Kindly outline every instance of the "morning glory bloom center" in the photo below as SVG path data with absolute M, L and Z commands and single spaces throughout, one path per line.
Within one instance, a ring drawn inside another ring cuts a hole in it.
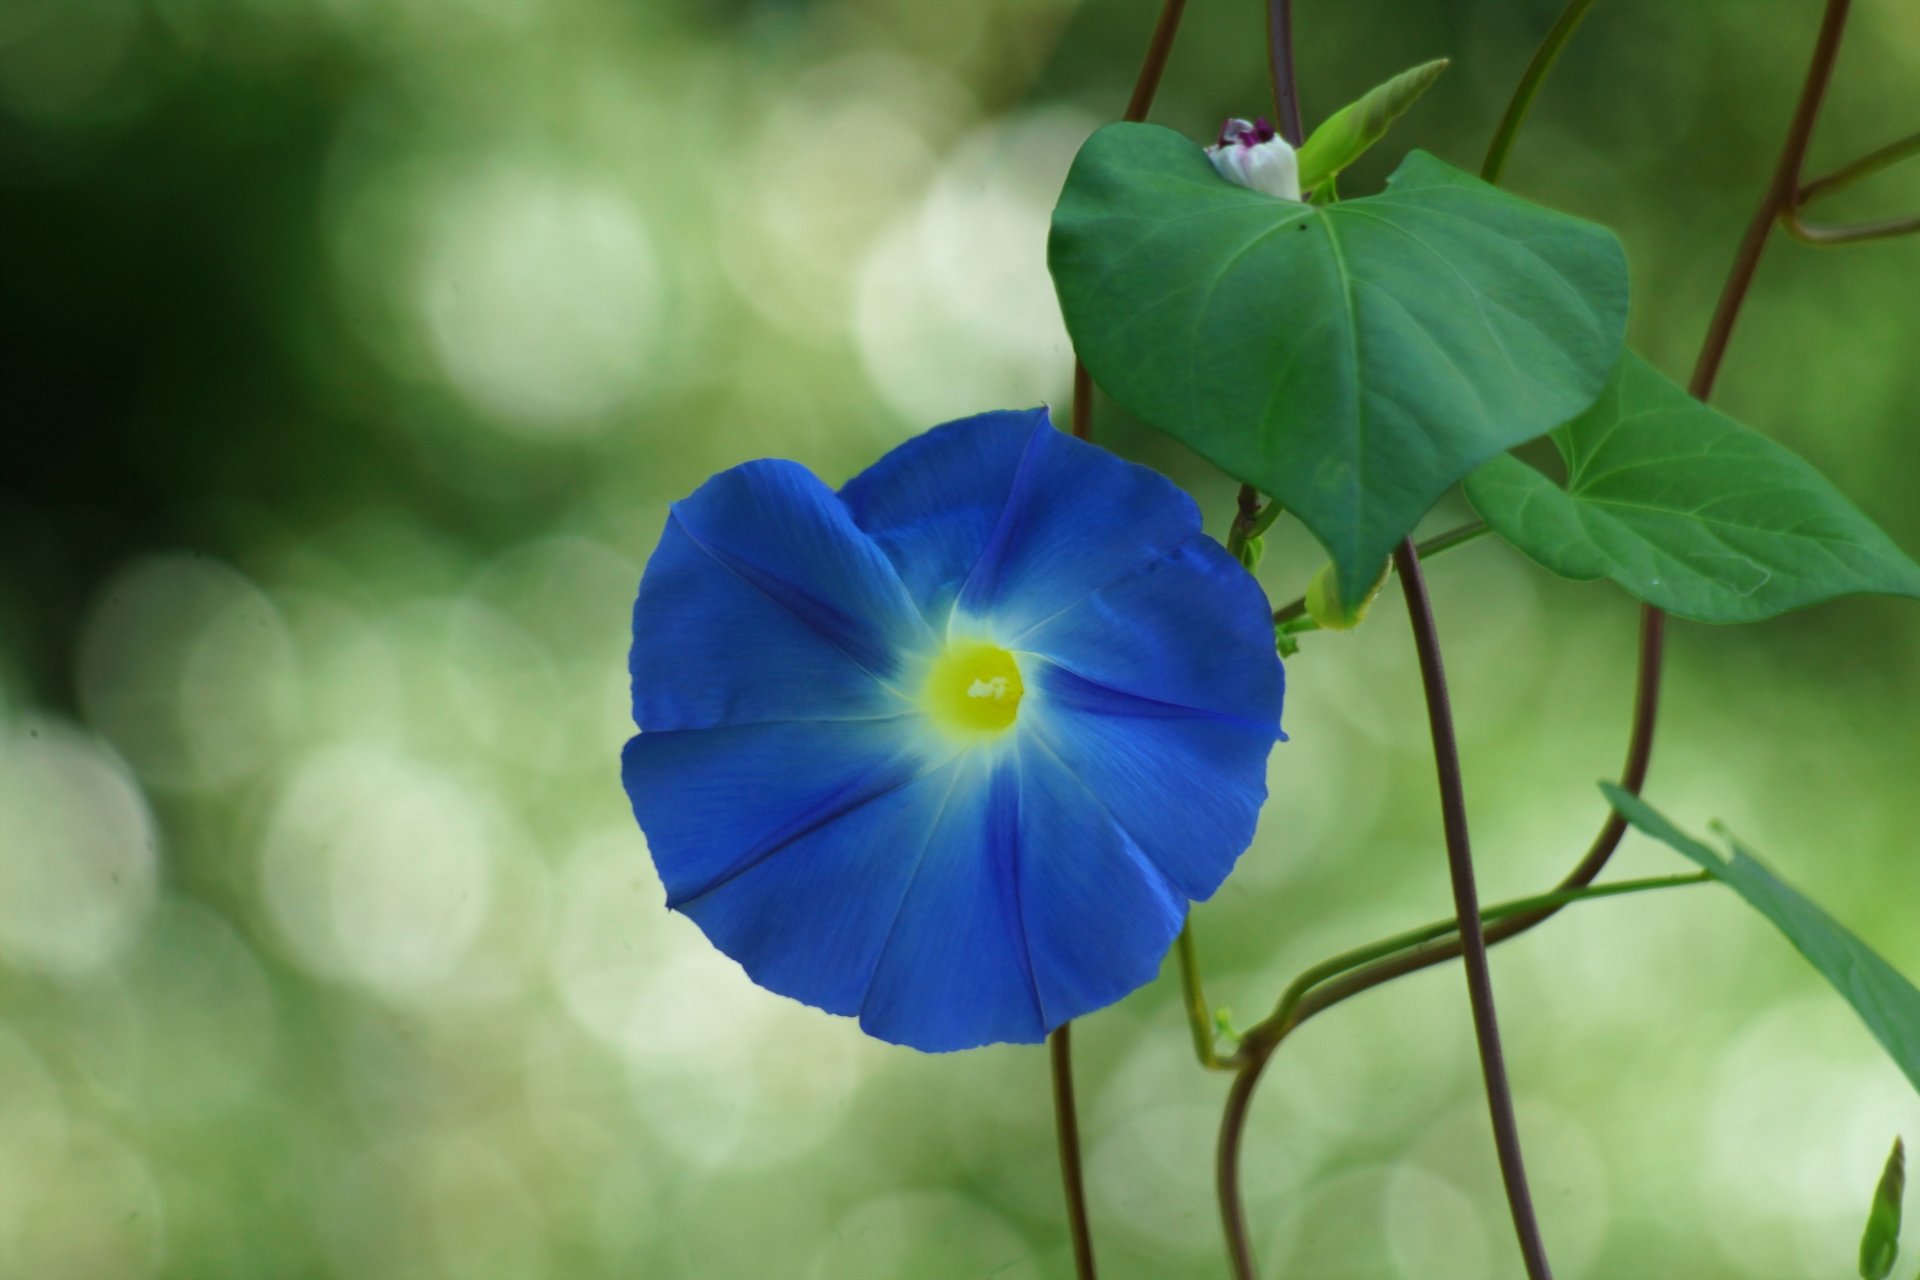
M 961 640 L 950 642 L 931 664 L 919 700 L 933 726 L 952 738 L 973 742 L 995 737 L 1014 726 L 1025 689 L 1018 662 L 1012 652 L 993 644 L 974 640 Z

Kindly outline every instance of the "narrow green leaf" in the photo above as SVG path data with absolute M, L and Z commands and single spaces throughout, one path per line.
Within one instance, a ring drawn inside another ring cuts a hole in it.
M 1302 191 L 1311 191 L 1344 170 L 1383 136 L 1392 122 L 1407 111 L 1449 65 L 1449 59 L 1442 58 L 1423 63 L 1376 87 L 1323 122 L 1307 139 L 1298 153 L 1299 177 Z
M 1496 459 L 1467 479 L 1467 498 L 1498 534 L 1555 573 L 1580 580 L 1608 577 L 1641 600 L 1686 618 L 1715 623 L 1751 622 L 1846 594 L 1873 593 L 1920 597 L 1920 568 L 1808 462 L 1696 400 L 1630 351 L 1593 408 L 1552 434 L 1569 471 L 1565 489 L 1511 456 Z
M 1626 271 L 1619 243 L 1606 229 L 1529 204 L 1417 151 L 1406 159 L 1383 193 L 1318 207 L 1263 195 L 1221 179 L 1198 146 L 1156 125 L 1115 124 L 1096 131 L 1077 156 L 1054 214 L 1049 263 L 1076 351 L 1105 390 L 1133 412 L 1286 505 L 1327 547 L 1343 584 L 1368 584 L 1393 547 L 1447 488 L 1499 452 L 1565 422 L 1594 401 L 1619 355 L 1626 305 Z
M 1903 1143 L 1897 1136 L 1875 1192 L 1860 1247 L 1859 1270 L 1862 1280 L 1887 1280 L 1898 1254 L 1905 1180 Z
M 1773 923 L 1850 1004 L 1916 1089 L 1920 1091 L 1920 991 L 1863 942 L 1785 883 L 1733 841 L 1731 859 L 1683 833 L 1642 800 L 1614 784 L 1602 782 L 1601 787 L 1611 805 L 1636 828 L 1683 854 L 1728 886 Z

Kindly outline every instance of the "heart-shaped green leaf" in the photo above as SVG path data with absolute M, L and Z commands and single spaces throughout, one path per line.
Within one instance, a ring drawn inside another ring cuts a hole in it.
M 1920 1090 L 1920 991 L 1872 949 L 1785 883 L 1735 843 L 1731 859 L 1682 832 L 1645 802 L 1611 782 L 1600 784 L 1610 804 L 1635 827 L 1692 860 L 1766 917 L 1856 1010 L 1863 1022 L 1914 1086 Z
M 1620 351 L 1627 292 L 1624 256 L 1610 231 L 1509 196 L 1421 152 L 1409 155 L 1382 194 L 1317 207 L 1270 197 L 1222 180 L 1200 148 L 1163 127 L 1118 123 L 1095 132 L 1075 159 L 1053 219 L 1048 257 L 1076 352 L 1105 390 L 1137 415 L 1186 443 L 1232 475 L 1279 498 L 1326 545 L 1343 583 L 1371 584 L 1389 552 L 1445 489 L 1500 451 L 1543 433 L 1585 409 L 1598 394 Z
M 1466 495 L 1495 532 L 1556 574 L 1577 579 L 1610 578 L 1642 601 L 1694 620 L 1721 623 L 1754 621 L 1845 594 L 1878 593 L 1920 597 L 1920 568 L 1806 461 L 1691 397 L 1638 357 L 1629 352 L 1599 400 L 1585 414 L 1552 434 L 1569 471 L 1565 489 L 1511 456 L 1494 460 L 1467 480 Z

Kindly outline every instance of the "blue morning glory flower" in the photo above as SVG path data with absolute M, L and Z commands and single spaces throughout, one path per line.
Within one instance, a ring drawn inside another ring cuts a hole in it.
M 1265 761 L 1279 734 L 1283 681 L 1266 601 L 1255 581 L 1202 531 L 1195 504 L 1161 475 L 1058 432 L 1042 410 L 989 413 L 936 428 L 895 449 L 836 493 L 795 462 L 757 460 L 719 474 L 674 508 L 638 591 L 631 662 L 634 717 L 641 730 L 624 749 L 623 780 L 669 898 L 761 986 L 859 1021 L 870 1035 L 932 1051 L 1041 1038 L 1065 1021 L 1111 1003 L 1153 978 L 1192 901 L 1210 897 L 1250 841 L 1265 793 Z

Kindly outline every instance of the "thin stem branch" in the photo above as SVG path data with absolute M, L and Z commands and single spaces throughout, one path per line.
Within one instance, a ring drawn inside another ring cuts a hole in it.
M 1491 531 L 1483 521 L 1472 521 L 1415 544 L 1416 553 L 1423 561 L 1476 539 Z M 1304 615 L 1306 611 L 1305 597 L 1300 597 L 1276 610 L 1272 618 L 1276 626 L 1285 624 Z
M 1222 1070 L 1227 1068 L 1216 1049 L 1217 1034 L 1212 1010 L 1206 998 L 1190 914 L 1176 940 L 1176 950 L 1182 989 L 1182 996 L 1196 1057 L 1203 1068 L 1210 1070 Z
M 1153 103 L 1175 40 L 1185 8 L 1185 0 L 1165 0 L 1122 118 L 1130 122 L 1144 121 Z M 1091 439 L 1093 384 L 1089 373 L 1076 354 L 1072 383 L 1071 434 L 1080 439 Z
M 1078 1280 L 1097 1280 L 1091 1232 L 1086 1203 L 1071 1061 L 1071 1021 L 1056 1029 L 1048 1039 L 1058 1148 L 1060 1155 L 1063 1185 Z
M 1920 214 L 1861 223 L 1837 225 L 1812 224 L 1805 221 L 1797 208 L 1790 208 L 1782 212 L 1781 224 L 1790 235 L 1804 243 L 1818 247 L 1832 247 L 1890 238 L 1920 232 Z
M 1522 1257 L 1530 1280 L 1551 1280 L 1551 1273 L 1528 1185 L 1507 1070 L 1503 1054 L 1473 868 L 1461 767 L 1437 628 L 1413 541 L 1408 537 L 1395 551 L 1394 560 L 1407 604 L 1422 677 L 1439 787 L 1449 872 L 1461 936 L 1470 1003 L 1499 1165 Z
M 1122 119 L 1132 122 L 1143 122 L 1150 110 L 1176 37 L 1185 6 L 1185 0 L 1165 0 L 1127 106 Z
M 1553 67 L 1594 4 L 1596 0 L 1570 0 L 1535 52 L 1512 96 L 1496 130 L 1481 168 L 1481 179 L 1496 185 L 1500 182 L 1507 160 L 1532 107 Z
M 1277 117 L 1275 128 L 1288 143 L 1297 148 L 1304 142 L 1304 133 L 1294 65 L 1291 0 L 1268 0 L 1268 46 Z
M 1702 401 L 1708 398 L 1721 367 L 1730 338 L 1776 220 L 1793 203 L 1800 188 L 1801 175 L 1815 122 L 1832 74 L 1852 0 L 1828 0 L 1797 105 L 1792 116 L 1772 180 L 1746 230 L 1708 328 L 1689 385 L 1690 392 Z
M 1637 795 L 1643 787 L 1654 742 L 1664 661 L 1664 614 L 1650 607 L 1642 608 L 1640 642 L 1633 723 L 1620 785 Z M 1462 955 L 1459 936 L 1451 936 L 1383 958 L 1313 991 L 1301 1003 L 1292 1019 L 1295 1027 L 1328 1008 L 1381 984 Z M 1557 886 L 1556 895 L 1577 891 L 1590 884 L 1604 868 L 1627 828 L 1624 819 L 1610 809 L 1602 827 L 1584 856 Z M 1539 907 L 1498 921 L 1486 930 L 1488 945 L 1494 945 L 1530 930 L 1557 913 L 1563 903 L 1543 900 Z
M 1804 183 L 1799 190 L 1794 204 L 1805 207 L 1834 194 L 1906 159 L 1920 155 L 1920 132 L 1915 132 L 1867 154 L 1819 178 Z
M 1375 961 L 1443 941 L 1458 943 L 1458 920 L 1450 916 L 1340 953 L 1303 971 L 1286 989 L 1271 1015 L 1245 1032 L 1238 1061 L 1244 1062 L 1261 1053 L 1269 1052 L 1306 1020 L 1302 1013 L 1314 988 Z M 1481 909 L 1480 920 L 1490 939 L 1493 927 L 1507 920 L 1560 909 L 1573 903 L 1709 882 L 1712 875 L 1701 872 L 1627 880 L 1603 885 L 1564 889 L 1512 900 Z
M 1247 1119 L 1255 1089 L 1271 1057 L 1270 1051 L 1254 1055 L 1235 1073 L 1224 1107 L 1221 1130 L 1216 1151 L 1216 1193 L 1222 1217 L 1222 1227 L 1234 1280 L 1259 1280 L 1256 1261 L 1252 1250 L 1240 1184 L 1240 1155 Z
M 1240 1153 L 1252 1097 L 1266 1065 L 1283 1040 L 1304 1021 L 1316 985 L 1345 971 L 1391 953 L 1417 948 L 1449 934 L 1457 934 L 1458 920 L 1450 917 L 1335 956 L 1304 971 L 1289 987 L 1271 1016 L 1248 1031 L 1232 1064 L 1238 1068 L 1225 1105 L 1216 1158 L 1216 1187 L 1234 1280 L 1257 1280 L 1240 1187 Z M 1483 910 L 1480 917 L 1485 924 L 1558 909 L 1573 902 L 1710 882 L 1709 873 L 1696 873 L 1640 879 L 1562 891 L 1509 901 Z

